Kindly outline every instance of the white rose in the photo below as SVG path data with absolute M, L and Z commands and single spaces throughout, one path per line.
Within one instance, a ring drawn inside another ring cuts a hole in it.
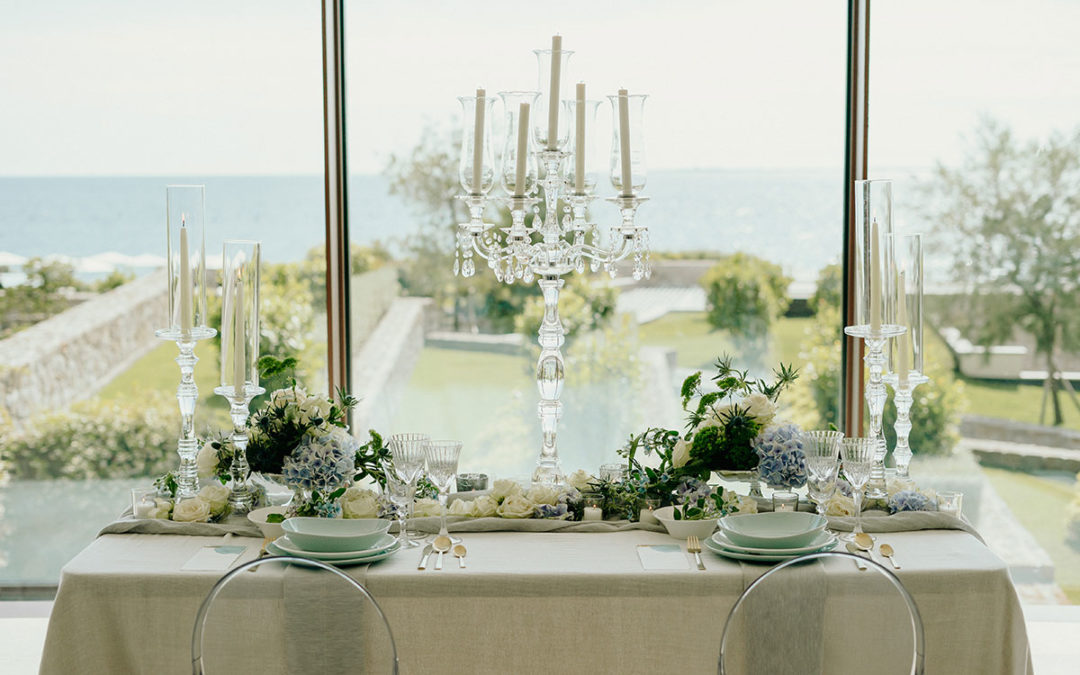
M 537 485 L 530 488 L 526 494 L 525 497 L 535 505 L 545 504 L 550 505 L 555 505 L 558 501 L 560 493 L 556 488 L 542 485 Z
M 458 499 L 449 505 L 448 511 L 449 515 L 457 516 L 472 517 L 476 517 L 476 506 L 473 500 L 468 500 Z
M 567 480 L 570 485 L 581 492 L 587 492 L 593 489 L 591 482 L 595 478 L 583 470 L 579 469 L 570 475 Z
M 177 522 L 208 522 L 211 510 L 209 503 L 200 497 L 194 497 L 183 500 L 176 504 L 173 510 L 172 519 Z
M 499 505 L 498 501 L 489 495 L 482 495 L 473 500 L 474 510 L 475 517 L 495 517 Z
M 379 499 L 375 492 L 369 489 L 354 487 L 349 487 L 341 498 L 342 513 L 344 518 L 358 519 L 363 518 L 377 518 L 380 508 Z
M 275 390 L 271 395 L 271 404 L 275 407 L 282 407 L 292 403 L 306 399 L 307 395 L 303 387 L 291 387 Z
M 520 496 L 523 492 L 522 487 L 515 481 L 508 479 L 495 480 L 490 494 L 495 499 L 500 502 L 511 496 Z
M 440 516 L 442 512 L 441 507 L 437 499 L 431 499 L 420 499 L 416 501 L 414 508 L 414 516 L 419 517 L 423 517 Z
M 672 456 L 672 463 L 675 468 L 680 468 L 684 466 L 688 463 L 690 455 L 690 445 L 685 439 L 679 439 L 676 443 L 673 449 Z
M 755 392 L 743 399 L 740 407 L 747 410 L 748 414 L 763 426 L 769 425 L 776 415 L 777 407 L 773 401 L 763 394 Z
M 219 483 L 215 482 L 206 485 L 199 491 L 199 497 L 208 503 L 212 516 L 218 516 L 225 512 L 227 507 L 230 493 L 229 489 Z
M 753 514 L 758 512 L 758 506 L 757 502 L 754 498 L 747 496 L 741 496 L 738 500 L 737 513 L 749 513 Z
M 844 516 L 849 517 L 854 516 L 855 512 L 854 503 L 852 499 L 837 492 L 825 503 L 825 512 L 827 516 Z
M 208 478 L 214 476 L 217 472 L 217 452 L 209 441 L 201 447 L 196 457 L 197 472 L 198 478 Z
M 503 518 L 513 518 L 518 519 L 531 518 L 534 512 L 535 504 L 525 496 L 521 495 L 511 495 L 504 500 L 500 505 L 497 510 L 498 515 Z
M 316 419 L 322 419 L 325 423 L 330 412 L 331 404 L 324 398 L 317 396 L 309 396 L 300 404 L 301 418 L 306 424 Z
M 895 477 L 887 479 L 886 490 L 888 496 L 890 497 L 901 491 L 910 490 L 917 490 L 917 486 L 910 478 L 900 477 Z
M 173 504 L 171 500 L 163 498 L 155 498 L 155 506 L 148 514 L 147 518 L 158 519 L 169 519 L 172 510 Z

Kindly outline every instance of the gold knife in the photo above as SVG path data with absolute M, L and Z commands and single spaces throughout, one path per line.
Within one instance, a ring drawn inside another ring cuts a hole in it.
M 425 570 L 428 561 L 430 556 L 434 552 L 433 543 L 428 543 L 423 550 L 422 555 L 417 568 L 419 570 Z

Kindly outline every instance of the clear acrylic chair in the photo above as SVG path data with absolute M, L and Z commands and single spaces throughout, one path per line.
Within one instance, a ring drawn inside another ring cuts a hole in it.
M 387 619 L 378 603 L 372 595 L 364 586 L 337 567 L 320 561 L 290 556 L 269 556 L 247 562 L 232 569 L 218 580 L 200 606 L 193 629 L 191 652 L 193 674 L 204 675 L 204 637 L 208 615 L 214 602 L 230 582 L 247 572 L 259 566 L 281 563 L 327 571 L 340 578 L 360 594 L 358 599 L 375 611 L 372 617 L 376 629 L 385 628 L 385 641 L 379 645 L 387 656 L 385 672 L 397 674 L 399 665 L 396 645 Z M 229 633 L 239 638 L 252 628 L 247 625 L 239 625 Z M 355 649 L 355 644 L 342 644 L 334 646 L 348 652 Z M 371 672 L 361 667 L 357 672 Z
M 924 674 L 924 636 L 922 620 L 914 600 L 893 572 L 876 562 L 847 553 L 829 551 L 809 554 L 780 563 L 750 583 L 735 603 L 727 617 L 721 640 L 718 671 L 721 675 L 794 675 L 827 673 L 837 675 L 860 673 L 920 675 Z M 867 569 L 856 567 L 860 561 Z

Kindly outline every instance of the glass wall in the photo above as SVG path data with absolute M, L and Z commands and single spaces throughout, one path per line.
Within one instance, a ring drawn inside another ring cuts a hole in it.
M 0 443 L 0 580 L 6 599 L 46 594 L 58 581 L 60 567 L 130 504 L 129 487 L 148 486 L 154 475 L 175 467 L 178 428 L 176 346 L 153 338 L 167 319 L 165 186 L 177 183 L 204 184 L 211 326 L 216 328 L 220 310 L 216 293 L 224 238 L 251 238 L 263 242 L 262 352 L 300 357 L 300 375 L 311 388 L 325 387 L 325 351 L 320 8 L 318 2 L 191 2 L 168 4 L 116 0 L 91 4 L 53 0 L 8 7 L 0 24 L 0 87 L 5 93 L 0 114 Z M 212 340 L 198 345 L 196 432 L 202 438 L 225 427 L 225 405 L 211 392 L 218 381 L 218 348 Z
M 874 3 L 871 19 L 870 177 L 894 179 L 894 216 L 899 232 L 923 234 L 925 255 L 927 373 L 932 381 L 916 391 L 913 472 L 965 492 L 964 510 L 1010 567 L 1026 602 L 1077 602 L 1080 598 L 1080 507 L 1075 478 L 1080 462 L 1066 460 L 1080 426 L 1080 403 L 1069 383 L 1080 377 L 1080 357 L 1074 329 L 1078 307 L 1076 251 L 1080 240 L 1080 90 L 1073 85 L 1080 58 L 1074 39 L 1080 10 L 1075 4 L 1043 0 L 1034 2 Z
M 461 467 L 505 477 L 529 477 L 541 444 L 534 369 L 542 303 L 537 283 L 502 284 L 481 260 L 473 277 L 455 276 L 455 226 L 469 217 L 458 196 L 462 111 L 458 96 L 538 88 L 536 49 L 549 49 L 555 33 L 573 54 L 562 77 L 571 85 L 585 81 L 588 98 L 602 99 L 594 142 L 602 167 L 599 196 L 616 194 L 607 177 L 613 115 L 606 98 L 621 89 L 649 95 L 645 107 L 647 178 L 636 222 L 649 227 L 652 277 L 635 282 L 627 263 L 614 280 L 602 273 L 567 273 L 560 311 L 568 329 L 563 413 L 558 435 L 564 470 L 596 470 L 632 434 L 654 425 L 683 426 L 678 389 L 683 377 L 729 353 L 737 366 L 765 376 L 782 360 L 799 368 L 804 375 L 783 401 L 789 416 L 812 427 L 837 421 L 840 359 L 839 270 L 842 242 L 846 7 L 786 2 L 765 6 L 704 2 L 553 2 L 526 18 L 504 2 L 416 3 L 396 6 L 354 2 L 346 6 L 350 239 L 353 245 L 353 384 L 362 400 L 356 425 L 388 432 L 419 431 L 465 441 Z M 492 107 L 495 166 L 499 165 L 507 127 L 501 102 Z M 589 213 L 604 233 L 619 221 L 616 207 L 599 198 Z M 487 221 L 508 220 L 508 213 L 489 207 Z

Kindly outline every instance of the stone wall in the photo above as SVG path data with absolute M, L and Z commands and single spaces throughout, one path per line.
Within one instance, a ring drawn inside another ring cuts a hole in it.
M 167 286 L 164 271 L 159 271 L 109 291 L 19 332 L 0 342 L 0 405 L 17 425 L 39 412 L 63 407 L 92 395 L 160 342 L 154 336 L 154 330 L 163 326 L 167 313 Z

